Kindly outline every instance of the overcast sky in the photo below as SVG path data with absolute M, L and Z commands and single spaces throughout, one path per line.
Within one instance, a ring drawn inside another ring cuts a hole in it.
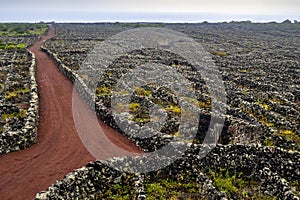
M 204 19 L 207 14 L 207 19 L 214 18 L 214 19 L 223 18 L 229 19 L 234 16 L 244 18 L 241 16 L 252 18 L 271 20 L 278 20 L 286 18 L 294 19 L 298 19 L 300 11 L 300 0 L 83 0 L 53 0 L 49 1 L 31 0 L 26 1 L 12 0 L 1 0 L 1 6 L 0 21 L 20 21 L 33 20 L 37 21 L 42 20 L 64 20 L 68 21 L 72 20 L 77 21 L 81 19 L 84 21 L 90 16 L 92 21 L 98 20 L 101 21 L 110 19 L 115 20 L 116 16 L 121 22 L 123 15 L 125 22 L 129 16 L 120 13 L 129 13 L 133 16 L 137 13 L 141 20 L 149 18 L 149 13 L 162 13 L 161 18 L 164 15 L 171 15 L 175 13 L 187 13 L 200 14 Z M 108 13 L 114 13 L 109 16 Z M 143 16 L 142 13 L 148 13 Z M 155 17 L 159 20 L 159 16 Z

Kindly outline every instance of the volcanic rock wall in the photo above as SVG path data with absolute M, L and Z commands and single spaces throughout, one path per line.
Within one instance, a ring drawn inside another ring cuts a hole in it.
M 19 129 L 15 131 L 5 129 L 0 135 L 0 154 L 5 154 L 11 152 L 20 150 L 29 147 L 33 144 L 36 143 L 37 137 L 38 112 L 39 104 L 38 89 L 35 76 L 36 72 L 36 67 L 35 58 L 34 54 L 27 50 L 29 55 L 31 58 L 31 65 L 29 70 L 30 78 L 30 96 L 29 107 L 27 111 L 27 115 L 25 120 L 25 124 L 22 129 Z M 0 109 L 5 109 L 4 107 Z
M 298 199 L 297 194 L 292 187 L 290 187 L 287 180 L 299 180 L 300 172 L 298 168 L 299 164 L 300 156 L 299 152 L 287 151 L 276 147 L 272 148 L 255 145 L 248 146 L 244 145 L 217 145 L 205 158 L 201 159 L 193 152 L 186 153 L 186 157 L 178 160 L 169 166 L 159 170 L 145 174 L 134 174 L 133 176 L 135 195 L 135 199 L 145 199 L 146 195 L 143 184 L 144 176 L 155 177 L 162 176 L 169 177 L 175 177 L 179 175 L 182 169 L 191 172 L 196 176 L 199 190 L 199 196 L 211 199 L 227 199 L 226 194 L 218 190 L 211 179 L 201 172 L 210 169 L 214 169 L 222 167 L 229 169 L 235 169 L 237 173 L 243 173 L 248 176 L 252 176 L 257 181 L 261 183 L 260 191 L 264 194 L 273 196 L 279 199 Z M 98 161 L 89 163 L 84 167 L 76 170 L 70 173 L 50 187 L 45 191 L 41 192 L 36 195 L 36 199 L 80 199 L 88 197 L 93 198 L 96 193 L 101 193 L 112 184 L 122 184 L 123 178 L 127 174 L 121 168 L 117 170 L 110 167 L 107 164 L 118 166 L 118 163 L 127 162 L 127 163 L 136 162 L 141 163 L 141 168 L 148 167 L 147 161 L 142 157 L 125 157 L 121 158 L 114 158 L 103 161 Z M 163 157 L 162 159 L 170 159 L 170 157 Z

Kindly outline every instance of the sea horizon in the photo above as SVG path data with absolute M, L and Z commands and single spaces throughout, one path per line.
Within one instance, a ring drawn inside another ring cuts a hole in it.
M 257 23 L 278 22 L 278 23 L 288 19 L 293 22 L 295 20 L 300 21 L 300 15 L 253 15 L 233 14 L 199 13 L 161 13 L 157 12 L 145 13 L 132 13 L 100 12 L 55 12 L 57 13 L 49 12 L 30 12 L 28 11 L 18 12 L 18 14 L 10 13 L 6 13 L 5 11 L 1 13 L 0 22 L 27 22 L 54 21 L 60 23 L 67 22 L 65 23 L 80 22 L 84 23 L 107 22 L 143 22 L 166 23 L 195 23 L 208 22 L 215 23 L 220 22 L 243 21 L 249 21 Z

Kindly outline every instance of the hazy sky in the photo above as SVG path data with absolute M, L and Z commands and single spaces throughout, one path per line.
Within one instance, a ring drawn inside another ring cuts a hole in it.
M 97 13 L 100 21 L 104 19 L 109 19 L 109 16 L 104 15 L 108 13 L 115 13 L 110 15 L 113 19 L 117 15 L 122 22 L 122 17 L 121 13 L 131 13 L 133 17 L 135 13 L 139 13 L 138 17 L 143 17 L 142 13 L 161 13 L 165 15 L 172 13 L 179 13 L 208 14 L 206 15 L 217 19 L 218 17 L 243 16 L 265 16 L 263 17 L 269 16 L 270 19 L 278 20 L 283 18 L 298 19 L 300 11 L 300 0 L 84 0 L 52 0 L 48 1 L 32 0 L 25 1 L 13 0 L 1 0 L 1 6 L 0 21 L 23 21 L 27 19 L 30 20 L 59 20 L 66 18 L 67 21 L 71 21 L 73 16 L 74 20 L 75 21 L 79 19 L 81 14 L 82 19 L 87 18 L 90 16 L 97 19 Z M 201 16 L 205 18 L 205 14 Z M 126 20 L 125 15 L 123 20 Z

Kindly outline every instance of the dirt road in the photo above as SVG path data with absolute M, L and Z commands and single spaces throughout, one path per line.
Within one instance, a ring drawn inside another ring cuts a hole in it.
M 38 143 L 28 149 L 0 156 L 0 200 L 11 199 L 33 199 L 37 192 L 44 190 L 57 180 L 63 178 L 66 174 L 74 169 L 84 166 L 88 162 L 96 159 L 86 150 L 78 136 L 73 120 L 72 109 L 72 98 L 73 86 L 71 82 L 59 72 L 54 62 L 43 52 L 39 49 L 43 41 L 55 36 L 55 29 L 51 25 L 47 35 L 41 37 L 40 41 L 34 44 L 30 49 L 36 55 L 37 67 L 37 80 L 39 87 L 40 104 L 38 134 Z M 114 130 L 104 124 L 99 122 L 104 132 L 100 135 L 103 140 L 100 145 L 101 149 L 101 159 L 128 154 L 126 151 L 137 152 L 141 151 L 127 139 Z M 95 123 L 92 112 L 76 92 L 75 97 L 76 105 L 80 105 L 80 114 L 86 127 L 90 127 L 91 123 Z M 119 150 L 116 146 L 120 147 L 127 151 Z

